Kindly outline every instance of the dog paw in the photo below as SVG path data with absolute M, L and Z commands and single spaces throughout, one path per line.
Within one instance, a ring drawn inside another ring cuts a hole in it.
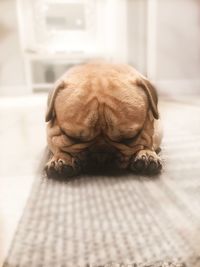
M 131 160 L 130 167 L 131 170 L 135 172 L 139 172 L 149 174 L 156 174 L 160 172 L 162 168 L 162 165 L 160 157 L 153 151 L 147 150 L 142 150 L 138 152 L 137 153 Z
M 54 157 L 46 164 L 45 169 L 46 173 L 49 178 L 59 178 L 63 179 L 67 177 L 72 177 L 78 175 L 80 171 L 80 165 L 76 159 L 74 159 L 70 162 L 69 160 L 65 159 L 66 160 L 59 158 Z

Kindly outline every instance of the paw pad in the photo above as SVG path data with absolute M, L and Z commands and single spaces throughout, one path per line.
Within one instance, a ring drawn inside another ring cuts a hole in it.
M 77 176 L 80 170 L 80 165 L 74 164 L 74 167 L 70 165 L 69 165 L 62 159 L 55 160 L 53 159 L 49 162 L 48 162 L 45 168 L 45 172 L 46 172 L 48 178 L 52 178 L 63 179 L 70 177 Z
M 145 151 L 140 151 L 131 159 L 130 168 L 133 171 L 139 173 L 137 172 L 148 174 L 156 174 L 160 172 L 162 168 L 162 164 L 160 159 L 158 155 L 155 152 L 151 151 L 147 151 L 143 150 Z

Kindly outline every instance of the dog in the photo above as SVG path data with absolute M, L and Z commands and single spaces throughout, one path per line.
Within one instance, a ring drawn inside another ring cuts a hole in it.
M 158 97 L 155 88 L 150 81 L 132 67 L 125 64 L 114 64 L 113 63 L 89 63 L 75 66 L 70 69 L 55 83 L 53 90 L 49 93 L 47 110 L 46 114 L 47 130 L 47 141 L 51 156 L 48 161 L 45 168 L 48 177 L 68 177 L 75 176 L 86 170 L 90 165 L 101 168 L 107 166 L 124 170 L 129 170 L 137 173 L 154 174 L 158 173 L 162 168 L 162 162 L 157 152 L 160 148 L 162 134 L 159 126 Z

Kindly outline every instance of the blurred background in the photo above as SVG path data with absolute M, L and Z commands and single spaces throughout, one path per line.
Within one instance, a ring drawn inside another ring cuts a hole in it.
M 200 0 L 0 0 L 0 119 L 1 123 L 0 138 L 0 267 L 8 249 L 31 188 L 32 183 L 46 143 L 44 118 L 47 94 L 56 79 L 71 66 L 93 59 L 106 59 L 111 62 L 117 62 L 128 63 L 132 65 L 156 84 L 162 103 L 163 99 L 174 100 L 200 105 Z
M 105 58 L 111 61 L 129 63 L 158 84 L 159 93 L 180 95 L 199 93 L 200 83 L 199 73 L 200 67 L 200 40 L 199 36 L 200 26 L 200 0 L 194 0 L 0 0 L 0 96 L 17 96 L 28 95 L 39 92 L 47 92 L 54 82 L 66 69 L 75 64 L 84 62 L 91 58 Z

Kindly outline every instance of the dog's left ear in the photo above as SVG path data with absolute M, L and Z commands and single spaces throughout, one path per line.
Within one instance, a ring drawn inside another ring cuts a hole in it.
M 53 88 L 50 92 L 48 96 L 47 106 L 47 110 L 45 120 L 47 122 L 51 120 L 55 117 L 54 105 L 55 99 L 60 89 L 63 89 L 65 86 L 65 84 L 63 80 L 57 80 Z
M 147 94 L 150 105 L 151 110 L 155 119 L 159 119 L 159 115 L 157 106 L 158 102 L 158 98 L 157 93 L 155 88 L 151 83 L 150 81 L 149 81 L 145 78 L 142 77 L 136 81 L 137 85 L 138 85 L 143 88 L 143 89 L 146 93 Z

